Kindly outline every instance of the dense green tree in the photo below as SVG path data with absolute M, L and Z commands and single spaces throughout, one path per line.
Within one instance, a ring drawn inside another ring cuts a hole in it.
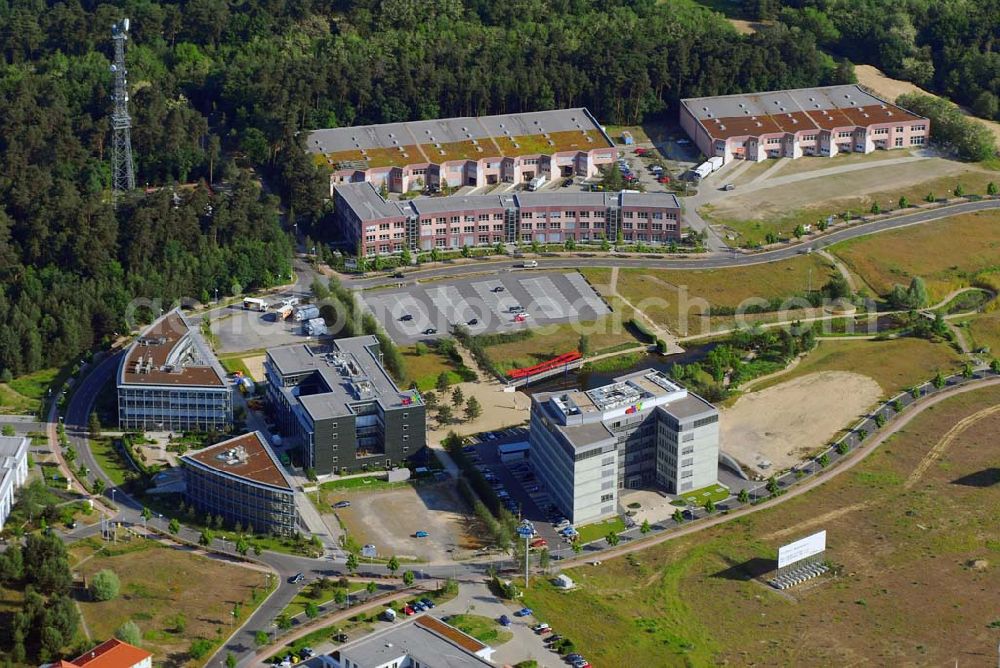
M 94 575 L 91 579 L 89 586 L 89 590 L 92 598 L 97 601 L 109 601 L 117 598 L 120 590 L 120 581 L 115 572 L 109 569 L 103 569 Z
M 133 645 L 140 645 L 142 640 L 142 634 L 140 629 L 134 621 L 128 620 L 119 627 L 115 632 L 115 637 L 123 641 Z

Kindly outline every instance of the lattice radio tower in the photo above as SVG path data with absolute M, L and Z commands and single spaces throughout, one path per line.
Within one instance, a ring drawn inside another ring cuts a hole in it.
M 116 203 L 121 196 L 135 188 L 135 179 L 131 143 L 131 120 L 128 110 L 127 71 L 125 64 L 125 43 L 128 39 L 129 19 L 125 18 L 112 26 L 112 37 L 114 45 L 114 61 L 110 69 L 114 76 L 114 92 L 113 97 L 114 107 L 111 118 L 112 132 L 112 181 L 113 196 Z

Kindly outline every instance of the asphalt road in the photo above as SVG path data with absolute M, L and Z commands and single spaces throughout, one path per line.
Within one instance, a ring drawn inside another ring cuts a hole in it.
M 687 257 L 663 259 L 598 255 L 589 258 L 585 253 L 555 258 L 536 257 L 539 270 L 554 269 L 574 269 L 582 267 L 628 267 L 674 269 L 708 269 L 746 266 L 783 260 L 804 252 L 808 248 L 822 248 L 841 241 L 927 222 L 963 213 L 1000 208 L 1000 199 L 985 199 L 980 201 L 961 203 L 907 214 L 841 229 L 814 240 L 790 244 L 776 250 L 754 253 L 736 251 L 693 255 Z M 404 280 L 385 275 L 357 278 L 345 278 L 344 283 L 353 289 L 364 289 L 420 279 L 449 278 L 478 273 L 511 270 L 516 263 L 512 258 L 467 264 L 456 264 L 405 272 Z

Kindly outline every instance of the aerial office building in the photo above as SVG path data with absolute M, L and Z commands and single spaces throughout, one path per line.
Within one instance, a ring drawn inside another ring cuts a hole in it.
M 260 432 L 251 432 L 185 455 L 181 459 L 183 467 L 188 502 L 201 512 L 220 516 L 232 524 L 239 523 L 244 527 L 252 527 L 257 532 L 287 535 L 294 533 L 297 519 L 293 484 Z
M 226 374 L 196 327 L 192 327 L 177 308 L 160 317 L 132 343 L 122 358 L 117 375 L 119 426 L 123 429 L 190 431 L 224 431 L 232 426 L 232 389 L 227 381 Z
M 336 222 L 341 234 L 352 248 L 359 247 L 364 255 L 382 255 L 410 251 L 427 251 L 523 242 L 562 243 L 568 240 L 583 242 L 607 239 L 613 242 L 620 236 L 626 242 L 641 242 L 655 245 L 681 239 L 681 206 L 673 194 L 624 192 L 618 193 L 557 191 L 492 195 L 436 197 L 399 201 L 385 200 L 371 183 L 353 183 L 334 187 Z
M 619 377 L 612 384 L 586 391 L 539 393 L 532 397 L 530 428 L 531 465 L 554 501 L 567 518 L 576 523 L 588 522 L 618 514 L 618 490 L 658 487 L 671 494 L 679 494 L 717 483 L 719 451 L 719 416 L 715 407 L 672 381 L 660 371 L 646 370 Z
M 610 164 L 616 157 L 614 143 L 585 108 L 520 113 L 495 116 L 455 118 L 316 130 L 308 134 L 306 146 L 318 163 L 331 169 L 331 195 L 334 185 L 352 182 L 369 182 L 393 192 L 404 192 L 429 186 L 441 187 L 480 186 L 502 183 L 526 183 L 537 177 L 595 176 L 601 165 Z
M 810 155 L 831 157 L 846 152 L 871 153 L 875 150 L 920 147 L 928 141 L 930 124 L 929 120 L 879 98 L 857 85 L 842 85 L 814 88 L 686 99 L 681 101 L 680 124 L 704 155 L 723 157 L 726 163 L 735 158 L 756 161 L 777 157 L 797 158 Z
M 312 467 L 318 474 L 351 473 L 378 468 L 397 466 L 421 452 L 425 445 L 425 406 L 416 390 L 400 390 L 384 368 L 378 340 L 373 335 L 333 340 L 329 347 L 315 347 L 301 344 L 269 349 L 264 362 L 268 397 L 276 411 L 282 432 L 299 441 L 305 467 Z
M 337 668 L 487 668 L 494 665 L 491 661 L 493 648 L 426 613 L 401 625 L 392 627 L 345 646 L 332 653 L 326 663 Z

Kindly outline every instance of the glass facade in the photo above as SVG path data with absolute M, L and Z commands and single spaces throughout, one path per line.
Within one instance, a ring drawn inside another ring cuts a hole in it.
M 119 425 L 122 429 L 193 431 L 224 431 L 232 425 L 232 397 L 230 388 L 138 386 L 133 385 L 118 385 Z
M 255 532 L 288 535 L 294 533 L 297 519 L 293 490 L 274 487 L 231 475 L 184 460 L 187 499 L 201 512 L 221 516 L 230 524 L 239 523 L 246 527 L 252 526 Z

